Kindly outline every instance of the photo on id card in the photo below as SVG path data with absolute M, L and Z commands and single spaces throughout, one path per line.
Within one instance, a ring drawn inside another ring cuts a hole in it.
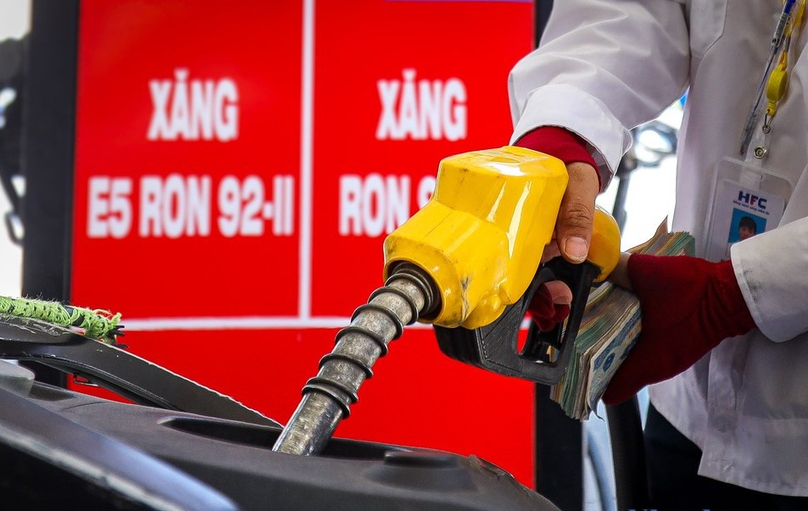
M 750 188 L 735 180 L 722 179 L 717 184 L 713 201 L 711 224 L 708 235 L 708 259 L 714 261 L 730 259 L 730 249 L 734 244 L 776 227 L 779 223 L 784 211 L 785 201 L 780 195 L 758 188 Z

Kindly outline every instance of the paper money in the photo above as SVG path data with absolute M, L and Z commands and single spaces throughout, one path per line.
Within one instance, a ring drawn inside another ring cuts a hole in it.
M 566 372 L 558 384 L 552 387 L 551 396 L 554 401 L 558 402 L 567 415 L 575 419 L 586 420 L 599 401 L 616 372 L 638 339 L 641 329 L 641 314 L 639 301 L 631 292 L 607 282 L 591 291 Z M 694 251 L 694 238 L 686 232 L 666 233 L 663 224 L 651 240 L 629 251 L 657 255 L 692 255 Z

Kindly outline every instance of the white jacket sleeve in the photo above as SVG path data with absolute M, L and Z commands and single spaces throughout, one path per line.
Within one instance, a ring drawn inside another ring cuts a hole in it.
M 777 342 L 787 341 L 808 330 L 808 315 L 805 308 L 808 303 L 808 287 L 805 283 L 808 264 L 808 218 L 802 218 L 734 245 L 731 249 L 731 258 L 736 277 L 750 312 L 757 326 L 766 337 Z
M 631 144 L 630 128 L 654 118 L 681 96 L 687 85 L 690 58 L 688 34 L 684 5 L 674 0 L 556 0 L 539 48 L 520 61 L 512 71 L 509 80 L 511 110 L 515 126 L 512 142 L 538 126 L 560 126 L 574 132 L 587 141 L 600 170 L 604 189 L 622 157 Z

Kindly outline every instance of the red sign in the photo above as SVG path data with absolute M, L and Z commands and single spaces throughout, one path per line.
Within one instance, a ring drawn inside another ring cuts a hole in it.
M 336 1 L 235 2 L 222 9 L 221 3 L 192 0 L 165 2 L 87 0 L 81 4 L 72 285 L 72 303 L 122 312 L 131 351 L 236 398 L 284 423 L 292 413 L 304 382 L 316 373 L 318 359 L 332 349 L 334 334 L 381 283 L 383 238 L 428 200 L 439 160 L 452 154 L 506 144 L 511 130 L 506 88 L 508 70 L 532 45 L 532 2 Z M 477 454 L 509 470 L 526 484 L 532 484 L 533 386 L 461 365 L 440 354 L 429 328 L 413 328 L 391 346 L 390 355 L 375 366 L 376 377 L 363 387 L 353 415 L 339 427 L 336 435 Z

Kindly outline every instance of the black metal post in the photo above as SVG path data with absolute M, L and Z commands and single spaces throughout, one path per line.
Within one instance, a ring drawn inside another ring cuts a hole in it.
M 619 405 L 606 406 L 606 411 L 612 448 L 616 486 L 617 510 L 640 509 L 650 509 L 650 499 L 647 478 L 642 426 L 638 400 L 636 395 L 629 400 Z
M 581 423 L 566 416 L 561 407 L 550 399 L 550 387 L 536 384 L 536 417 L 535 421 L 536 447 L 535 459 L 536 473 L 536 491 L 564 511 L 579 511 L 583 509 L 583 440 Z
M 540 39 L 549 18 L 553 4 L 553 0 L 535 0 L 534 8 L 535 26 L 534 41 L 536 46 L 538 46 Z
M 73 183 L 79 0 L 34 0 L 32 8 L 32 20 L 26 57 L 23 95 L 23 136 L 22 171 L 26 181 L 26 190 L 22 202 L 22 218 L 25 229 L 23 244 L 22 291 L 25 296 L 57 300 L 69 299 L 70 281 Z M 65 385 L 64 375 L 58 371 L 41 366 L 35 368 L 39 380 L 58 385 Z

